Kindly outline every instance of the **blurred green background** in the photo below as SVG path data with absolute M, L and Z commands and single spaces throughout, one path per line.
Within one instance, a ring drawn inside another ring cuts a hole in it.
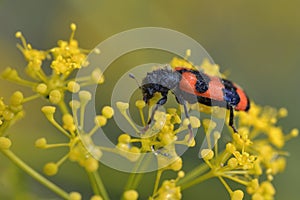
M 289 117 L 278 122 L 286 132 L 295 127 L 299 128 L 300 100 L 300 55 L 300 1 L 294 0 L 285 1 L 281 0 L 256 0 L 246 1 L 238 0 L 216 1 L 204 1 L 200 0 L 186 1 L 154 0 L 100 1 L 92 0 L 40 1 L 36 0 L 16 1 L 0 0 L 0 69 L 10 66 L 14 67 L 21 71 L 26 63 L 16 46 L 18 40 L 14 36 L 16 31 L 21 30 L 33 47 L 44 49 L 53 47 L 58 39 L 68 39 L 70 33 L 69 24 L 74 21 L 77 25 L 76 38 L 80 43 L 81 47 L 91 49 L 105 39 L 119 32 L 138 27 L 150 26 L 170 28 L 183 33 L 195 39 L 207 50 L 216 63 L 221 66 L 221 71 L 230 70 L 229 78 L 240 84 L 257 104 L 278 107 L 286 107 L 289 111 Z M 32 166 L 40 171 L 44 163 L 57 160 L 61 157 L 61 153 L 66 153 L 67 149 L 57 150 L 36 150 L 34 146 L 34 140 L 45 135 L 50 142 L 67 141 L 64 137 L 56 132 L 47 122 L 39 111 L 34 109 L 46 103 L 39 100 L 26 106 L 28 116 L 10 130 L 13 141 L 13 150 Z M 40 199 L 56 199 L 55 195 L 18 170 L 4 157 L 0 154 L 0 199 L 10 198 L 8 194 L 15 194 L 13 198 L 18 199 L 24 199 L 24 194 L 29 199 L 36 197 Z M 299 174 L 300 158 L 298 154 L 300 152 L 299 137 L 289 142 L 285 149 L 290 152 L 286 172 L 275 177 L 274 183 L 277 189 L 276 199 L 287 199 L 294 200 L 299 199 L 300 172 Z M 51 179 L 67 190 L 77 190 L 83 193 L 86 199 L 90 192 L 89 186 L 83 171 L 74 163 L 66 162 L 61 168 L 59 174 Z M 217 181 L 212 180 L 187 190 L 184 194 L 186 199 L 191 199 L 195 196 L 204 199 L 230 199 L 222 185 Z M 125 56 L 116 61 L 113 65 L 127 69 L 138 64 L 157 61 L 156 57 L 167 62 L 167 58 L 161 58 L 160 52 L 148 52 Z M 104 179 L 108 184 L 111 192 L 118 196 L 116 190 L 121 189 L 127 175 L 120 172 L 115 172 L 117 179 L 111 179 L 111 170 L 101 166 L 106 175 Z M 0 95 L 7 98 L 15 89 L 22 89 L 26 95 L 30 95 L 31 91 L 1 80 Z M 110 74 L 116 73 L 112 70 L 106 74 L 107 82 L 102 86 L 104 91 L 112 87 L 111 81 L 117 80 L 118 74 L 110 78 Z M 149 176 L 142 184 L 151 185 L 153 179 Z M 104 97 L 100 106 L 109 101 L 108 97 Z M 119 188 L 112 188 L 116 181 L 120 184 Z

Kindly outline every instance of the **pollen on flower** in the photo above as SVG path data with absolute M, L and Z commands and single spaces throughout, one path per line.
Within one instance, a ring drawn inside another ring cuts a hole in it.
M 135 190 L 128 190 L 124 192 L 123 196 L 124 200 L 137 200 L 139 195 L 138 196 L 138 192 Z
M 79 48 L 78 45 L 78 41 L 74 39 L 74 38 L 76 27 L 75 23 L 70 25 L 72 32 L 69 41 L 65 41 L 61 40 L 57 42 L 58 46 L 51 49 L 50 52 L 52 55 L 53 59 L 51 65 L 51 67 L 55 73 L 55 74 L 68 76 L 73 70 L 78 69 L 79 69 L 88 65 L 88 61 L 86 59 L 87 55 L 86 57 L 85 51 Z
M 141 149 L 137 147 L 134 146 L 130 148 L 129 151 L 126 156 L 128 160 L 132 161 L 133 162 L 137 161 L 140 157 L 141 155 Z
M 100 127 L 104 126 L 104 124 L 105 126 L 107 122 L 107 118 L 106 117 L 101 115 L 97 115 L 95 118 L 95 124 Z
M 252 196 L 252 198 L 253 200 L 274 199 L 274 197 L 272 196 L 274 196 L 276 192 L 274 186 L 270 183 L 272 182 L 266 181 L 265 181 L 261 183 L 257 190 Z
M 62 118 L 63 124 L 63 128 L 71 132 L 75 131 L 76 130 L 76 126 L 75 125 L 73 116 L 71 114 L 67 113 L 68 114 L 64 114 Z
M 41 149 L 46 148 L 47 144 L 47 140 L 43 137 L 44 138 L 40 138 L 35 141 L 35 147 L 39 148 L 43 148 Z
M 91 78 L 92 82 L 96 83 L 101 84 L 104 82 L 104 77 L 100 69 L 98 68 L 96 68 L 91 74 Z
M 271 130 L 269 131 L 273 134 L 269 134 L 269 138 L 271 143 L 276 146 L 276 147 L 281 148 L 283 147 L 285 143 L 284 134 L 282 131 L 282 129 L 278 127 L 270 127 Z
M 179 171 L 177 175 L 178 177 L 179 178 L 183 178 L 185 175 L 184 171 Z
M 56 90 L 52 90 L 49 94 L 49 101 L 54 104 L 58 104 L 62 99 L 62 95 L 61 91 L 54 89 Z
M 243 169 L 247 170 L 248 169 L 252 169 L 254 166 L 255 156 L 251 155 L 250 154 L 246 152 L 242 152 L 242 155 L 240 152 L 236 151 L 234 152 L 233 153 L 233 154 L 237 160 L 239 164 L 239 165 L 243 167 Z
M 22 36 L 22 32 L 19 31 L 15 33 L 15 37 L 17 38 L 21 38 Z
M 76 110 L 80 108 L 81 106 L 80 102 L 76 100 L 73 100 L 69 102 L 69 106 L 70 106 L 72 110 Z
M 44 173 L 49 176 L 53 176 L 53 175 L 57 174 L 58 170 L 58 166 L 57 164 L 53 162 L 50 162 L 46 164 L 43 169 Z
M 13 106 L 18 106 L 22 104 L 23 102 L 24 96 L 23 98 L 23 93 L 19 91 L 15 91 L 17 92 L 14 92 L 10 99 L 10 104 Z
M 90 157 L 86 159 L 84 163 L 84 165 L 85 169 L 89 172 L 92 172 L 97 171 L 97 170 L 99 166 L 99 164 L 97 160 L 91 157 Z
M 129 108 L 129 104 L 127 103 L 121 102 L 117 102 L 116 104 L 117 108 L 121 111 L 119 112 L 124 112 L 125 111 Z
M 120 153 L 124 155 L 122 156 L 125 156 L 125 158 L 127 154 L 126 154 L 129 150 L 130 149 L 130 145 L 128 144 L 122 143 L 118 143 L 116 147 L 118 148 L 116 149 L 120 150 Z
M 230 152 L 231 153 L 235 152 L 236 151 L 236 147 L 231 143 L 227 143 L 226 146 L 226 151 Z
M 211 160 L 214 156 L 214 152 L 210 149 L 205 149 L 201 150 L 201 157 L 206 160 Z
M 12 143 L 10 139 L 6 137 L 0 137 L 0 149 L 3 150 L 9 149 L 11 147 Z
M 90 200 L 103 200 L 103 198 L 102 197 L 98 195 L 95 195 L 91 197 Z
M 142 100 L 137 100 L 135 103 L 136 107 L 140 109 L 143 109 L 146 105 L 146 103 Z
M 238 165 L 239 164 L 237 159 L 235 158 L 230 158 L 227 163 L 228 166 L 233 169 L 237 167 Z
M 69 199 L 67 200 L 81 200 L 82 198 L 81 194 L 78 192 L 70 192 L 69 197 Z
M 295 128 L 291 130 L 293 131 L 290 132 L 290 134 L 292 137 L 297 137 L 299 134 L 299 130 Z
M 219 65 L 215 64 L 212 64 L 208 59 L 204 59 L 204 60 L 200 67 L 203 71 L 204 70 L 205 73 L 212 76 L 220 76 L 220 74 Z
M 52 106 L 43 106 L 41 110 L 42 110 L 43 114 L 44 113 L 48 120 L 54 120 L 54 117 L 53 116 L 56 110 L 56 107 Z
M 157 121 L 164 121 L 162 122 L 166 121 L 166 118 L 167 116 L 165 112 L 156 111 L 154 115 L 154 120 Z
M 68 92 L 69 91 L 73 93 L 77 93 L 80 89 L 80 86 L 77 82 L 73 81 L 69 81 L 67 85 Z
M 36 88 L 36 92 L 43 95 L 47 93 L 48 86 L 45 84 L 43 83 L 39 83 L 41 84 L 38 84 Z
M 278 117 L 284 118 L 285 117 L 288 115 L 288 110 L 285 108 L 280 108 L 278 112 Z
M 244 192 L 241 190 L 236 190 L 232 192 L 231 196 L 231 200 L 242 200 L 244 196 Z
M 81 104 L 85 105 L 88 101 L 90 101 L 92 97 L 90 92 L 88 91 L 80 91 L 79 93 L 79 97 Z
M 9 67 L 5 68 L 5 70 L 1 73 L 1 77 L 4 79 L 12 80 L 16 80 L 20 79 L 20 78 L 17 71 Z
M 257 178 L 253 179 L 248 183 L 248 184 L 246 189 L 248 194 L 253 194 L 257 191 L 259 187 L 259 183 Z
M 171 199 L 174 200 L 180 200 L 182 197 L 181 190 L 179 186 L 176 186 L 176 182 L 173 180 L 165 180 L 162 185 L 157 192 L 157 197 L 154 199 L 159 200 Z
M 106 106 L 102 108 L 102 114 L 104 117 L 108 119 L 112 118 L 113 114 L 114 116 L 114 111 L 112 107 L 108 106 Z
M 12 111 L 8 110 L 4 110 L 2 114 L 3 118 L 7 121 L 9 121 L 13 119 L 14 117 L 14 113 Z
M 181 58 L 174 57 L 170 63 L 170 64 L 172 68 L 179 67 L 183 67 L 191 69 L 195 69 L 195 68 L 192 63 L 184 59 L 179 59 Z
M 172 163 L 171 164 L 168 168 L 174 171 L 179 171 L 182 167 L 182 161 L 181 157 L 179 157 Z
M 196 117 L 192 116 L 190 116 L 190 121 L 192 128 L 197 128 L 201 126 L 200 120 Z
M 130 135 L 126 134 L 121 134 L 118 138 L 118 142 L 121 143 L 125 143 L 126 144 L 130 143 L 131 138 Z
M 47 53 L 43 51 L 38 51 L 40 50 L 33 49 L 31 45 L 27 43 L 24 37 L 20 31 L 19 31 L 14 35 L 18 38 L 20 38 L 23 46 L 22 46 L 18 44 L 17 46 L 22 52 L 25 58 L 28 62 L 27 68 L 27 72 L 30 73 L 30 69 L 31 71 L 33 67 L 34 68 L 40 69 L 40 66 L 42 62 L 46 57 Z
M 71 23 L 70 27 L 72 31 L 75 31 L 76 29 L 76 24 L 75 23 Z

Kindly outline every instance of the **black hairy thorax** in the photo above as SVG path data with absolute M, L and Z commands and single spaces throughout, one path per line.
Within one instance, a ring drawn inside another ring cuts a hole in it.
M 162 69 L 158 69 L 151 72 L 148 72 L 146 77 L 143 79 L 141 89 L 142 89 L 143 97 L 144 101 L 147 103 L 154 95 L 157 92 L 161 93 L 161 95 L 166 96 L 169 90 L 173 90 L 178 87 L 179 83 L 181 79 L 181 74 L 169 68 L 164 68 Z

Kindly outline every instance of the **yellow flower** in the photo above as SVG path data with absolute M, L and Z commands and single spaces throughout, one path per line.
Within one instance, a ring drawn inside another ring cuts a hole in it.
M 81 194 L 77 192 L 71 192 L 69 195 L 69 199 L 67 200 L 81 200 L 82 198 Z
M 58 171 L 58 165 L 55 163 L 52 162 L 48 163 L 45 165 L 43 170 L 46 175 L 51 176 L 55 175 Z
M 21 51 L 25 59 L 28 63 L 25 70 L 30 79 L 20 77 L 17 71 L 9 67 L 5 69 L 2 75 L 3 78 L 24 86 L 30 87 L 39 95 L 48 99 L 51 103 L 59 105 L 60 109 L 65 113 L 67 112 L 64 100 L 65 94 L 67 92 L 77 93 L 83 86 L 94 84 L 100 84 L 104 82 L 104 77 L 100 69 L 97 68 L 93 70 L 92 74 L 86 77 L 79 77 L 75 80 L 68 77 L 73 71 L 88 66 L 87 55 L 90 51 L 80 48 L 77 41 L 74 37 L 76 29 L 76 24 L 71 24 L 70 27 L 72 32 L 68 41 L 60 40 L 57 42 L 57 46 L 45 51 L 34 49 L 31 45 L 27 43 L 21 32 L 16 32 L 16 37 L 20 38 L 22 45 L 18 45 L 18 47 Z M 49 75 L 45 72 L 47 67 L 52 69 L 52 73 Z M 31 100 L 40 97 L 33 95 L 32 98 L 27 98 Z M 52 63 L 46 62 L 46 58 Z
M 2 149 L 6 150 L 4 149 L 9 149 L 11 147 L 12 143 L 10 139 L 5 137 L 0 137 L 0 147 L 1 151 Z
M 128 190 L 124 192 L 123 196 L 124 200 L 137 200 L 139 195 L 138 196 L 138 192 L 135 190 Z
M 268 181 L 263 181 L 265 182 L 262 182 L 256 192 L 252 195 L 252 199 L 254 200 L 265 199 L 275 199 L 273 198 L 276 192 L 275 189 L 272 184 Z
M 170 63 L 171 67 L 173 68 L 178 67 L 182 67 L 191 69 L 195 69 L 195 68 L 192 63 L 186 60 L 175 57 L 174 57 Z
M 164 181 L 162 185 L 157 192 L 157 195 L 152 199 L 159 200 L 180 200 L 182 196 L 181 192 L 180 187 L 176 186 L 176 182 L 173 180 L 167 180 L 169 181 Z
M 69 75 L 74 69 L 78 69 L 87 64 L 86 61 L 86 57 L 85 53 L 83 53 L 81 49 L 79 49 L 77 40 L 74 39 L 74 36 L 76 28 L 75 24 L 71 24 L 71 27 L 72 33 L 70 38 L 69 41 L 64 41 L 62 40 L 58 41 L 58 47 L 52 48 L 50 51 L 54 59 L 51 64 L 51 66 L 58 75 L 62 74 L 65 75 Z
M 231 200 L 242 200 L 244 196 L 244 192 L 241 190 L 234 190 L 236 191 L 232 192 L 231 196 Z

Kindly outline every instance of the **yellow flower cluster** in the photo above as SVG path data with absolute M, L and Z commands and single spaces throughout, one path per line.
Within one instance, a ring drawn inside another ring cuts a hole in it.
M 123 134 L 119 136 L 119 142 L 117 146 L 122 146 L 127 148 L 134 145 L 132 143 L 141 143 L 140 151 L 143 153 L 150 152 L 157 154 L 158 164 L 161 167 L 169 167 L 170 159 L 174 162 L 179 159 L 180 159 L 175 150 L 175 145 L 178 144 L 189 146 L 195 146 L 195 140 L 189 141 L 189 135 L 187 135 L 182 139 L 178 139 L 177 135 L 187 130 L 189 122 L 194 129 L 200 127 L 200 122 L 198 118 L 191 116 L 189 120 L 187 119 L 182 122 L 175 108 L 169 108 L 166 113 L 164 112 L 158 111 L 154 114 L 153 123 L 148 130 L 142 134 L 140 138 L 132 138 L 127 134 Z M 117 102 L 117 106 L 122 115 L 123 115 L 134 128 L 137 132 L 138 135 L 141 132 L 136 128 L 134 124 L 129 117 L 127 113 L 128 107 L 129 109 L 129 104 L 121 102 Z M 145 117 L 143 113 L 143 109 L 146 105 L 140 100 L 136 101 L 136 106 L 140 111 L 140 117 L 145 127 Z M 179 167 L 177 165 L 174 168 L 180 168 L 174 171 L 180 170 L 181 166 Z M 163 151 L 167 152 L 167 156 L 164 152 Z M 151 109 L 150 107 L 149 112 L 150 114 Z
M 18 120 L 22 118 L 24 116 L 23 103 L 27 100 L 25 99 L 24 98 L 22 92 L 18 91 L 15 91 L 10 98 L 10 100 L 9 104 L 5 104 L 5 103 L 2 97 L 0 100 L 0 136 L 5 136 L 5 131 Z
M 71 24 L 70 29 L 71 27 L 72 32 L 68 41 L 64 41 L 62 40 L 58 41 L 58 46 L 44 51 L 32 48 L 32 46 L 27 43 L 21 32 L 16 32 L 16 37 L 21 39 L 22 45 L 17 45 L 23 54 L 25 59 L 28 63 L 25 69 L 27 74 L 31 78 L 27 80 L 23 78 L 18 74 L 17 70 L 7 67 L 2 74 L 2 78 L 16 83 L 22 85 L 30 87 L 36 94 L 31 98 L 37 98 L 42 96 L 48 99 L 53 104 L 59 105 L 65 114 L 66 112 L 66 106 L 64 100 L 65 93 L 68 91 L 73 93 L 77 93 L 81 87 L 91 84 L 101 84 L 104 80 L 101 70 L 97 68 L 92 72 L 90 76 L 77 78 L 76 80 L 68 77 L 77 69 L 88 66 L 87 55 L 90 51 L 79 48 L 78 43 L 74 38 L 76 28 L 76 24 Z M 52 74 L 47 75 L 48 68 L 52 69 Z M 94 53 L 99 53 L 99 51 L 94 51 Z
M 62 116 L 62 120 L 63 124 L 61 125 L 55 120 L 54 116 L 56 109 L 52 106 L 43 106 L 42 111 L 48 120 L 62 133 L 69 138 L 69 143 L 47 144 L 46 138 L 41 138 L 36 140 L 35 146 L 42 149 L 62 147 L 68 147 L 70 151 L 57 162 L 51 162 L 47 163 L 44 167 L 44 173 L 50 176 L 55 175 L 58 171 L 58 167 L 68 158 L 72 161 L 77 162 L 89 172 L 93 172 L 97 170 L 99 166 L 98 158 L 99 160 L 102 155 L 102 147 L 97 146 L 93 143 L 92 136 L 99 128 L 106 125 L 107 119 L 111 119 L 114 113 L 112 108 L 108 106 L 103 107 L 102 114 L 96 116 L 94 122 L 95 124 L 93 129 L 89 132 L 85 132 L 84 123 L 84 113 L 85 107 L 91 98 L 91 94 L 86 91 L 79 91 L 79 101 L 75 100 L 70 102 L 70 106 L 73 111 L 74 115 L 67 113 Z M 80 113 L 78 120 L 77 118 L 77 113 Z M 81 127 L 80 129 L 77 127 Z
M 247 112 L 236 112 L 239 133 L 232 133 L 232 141 L 228 142 L 224 151 L 219 151 L 218 141 L 220 137 L 220 133 L 213 131 L 215 122 L 207 119 L 203 119 L 203 125 L 208 144 L 209 149 L 204 149 L 199 153 L 205 162 L 206 166 L 199 167 L 195 172 L 188 173 L 186 177 L 180 183 L 184 189 L 201 182 L 209 178 L 217 177 L 229 192 L 231 199 L 238 200 L 243 199 L 244 195 L 242 190 L 232 191 L 226 179 L 233 181 L 245 186 L 248 194 L 251 195 L 253 200 L 264 199 L 273 199 L 275 190 L 272 184 L 273 176 L 285 169 L 286 163 L 285 155 L 288 153 L 281 150 L 289 139 L 298 136 L 298 129 L 293 129 L 285 135 L 282 128 L 276 125 L 278 119 L 287 116 L 287 111 L 284 107 L 278 110 L 268 106 L 264 107 L 259 106 L 251 101 L 251 109 Z M 219 66 L 210 64 L 206 59 L 201 66 L 197 68 L 211 75 L 219 75 Z M 191 108 L 216 114 L 221 109 L 217 108 L 209 108 L 199 105 L 192 105 Z M 172 60 L 172 65 L 179 66 L 190 67 L 190 62 L 178 58 Z M 212 133 L 214 136 L 214 144 L 209 140 Z M 225 76 L 222 73 L 221 77 Z
M 155 194 L 151 197 L 150 196 L 150 200 L 179 200 L 182 198 L 181 189 L 177 184 L 178 180 L 183 177 L 185 175 L 183 171 L 179 171 L 177 175 L 177 179 L 165 180 L 162 184 L 161 186 Z
M 209 178 L 217 177 L 225 187 L 233 200 L 240 200 L 244 198 L 244 192 L 240 189 L 233 191 L 227 182 L 226 179 L 236 182 L 244 186 L 248 194 L 251 195 L 253 200 L 262 199 L 272 199 L 275 193 L 275 189 L 272 185 L 273 176 L 284 170 L 286 163 L 285 157 L 286 153 L 281 150 L 288 140 L 298 135 L 298 129 L 291 130 L 289 134 L 284 134 L 282 128 L 276 125 L 278 119 L 287 116 L 287 110 L 283 108 L 277 110 L 270 107 L 261 107 L 252 102 L 250 112 L 236 112 L 239 133 L 232 133 L 232 140 L 226 144 L 226 149 L 220 150 L 218 142 L 221 136 L 219 132 L 214 130 L 216 126 L 215 122 L 209 119 L 203 119 L 202 123 L 206 137 L 208 149 L 202 149 L 199 154 L 205 162 L 206 167 L 202 165 L 190 173 L 177 184 L 185 189 L 203 181 Z M 144 134 L 148 137 L 139 139 L 142 151 L 153 151 L 157 156 L 158 166 L 162 167 L 162 170 L 168 169 L 172 169 L 176 171 L 181 169 L 181 164 L 175 164 L 178 167 L 170 167 L 176 163 L 181 163 L 181 159 L 177 157 L 175 150 L 175 144 L 188 145 L 187 137 L 183 140 L 178 140 L 177 134 L 182 131 L 187 131 L 187 123 L 198 124 L 193 127 L 200 127 L 200 122 L 197 118 L 196 123 L 192 123 L 193 117 L 181 121 L 177 114 L 178 110 L 172 108 L 165 112 L 157 111 L 154 116 L 154 121 Z M 210 64 L 206 59 L 201 66 L 195 66 L 190 62 L 184 59 L 174 58 L 171 62 L 172 67 L 179 66 L 189 68 L 196 68 L 214 76 L 220 76 L 219 66 Z M 195 104 L 188 106 L 193 109 L 210 113 L 222 116 L 222 109 Z M 141 113 L 144 105 L 140 102 L 135 102 Z M 128 119 L 124 110 L 120 112 Z M 171 164 L 167 166 L 164 165 L 171 160 Z M 144 124 L 144 116 L 140 116 Z M 169 195 L 174 194 L 172 190 Z M 220 77 L 225 77 L 222 73 Z M 214 137 L 214 141 L 210 140 Z
M 78 69 L 80 68 L 88 65 L 88 63 L 86 60 L 86 56 L 83 50 L 79 49 L 78 44 L 78 43 L 74 38 L 75 31 L 76 29 L 76 25 L 71 23 L 71 27 L 72 33 L 70 38 L 69 41 L 64 41 L 62 40 L 58 41 L 58 47 L 52 48 L 50 51 L 52 55 L 53 59 L 51 66 L 57 74 L 62 74 L 65 76 L 69 75 L 74 69 Z
M 79 48 L 78 42 L 74 39 L 76 24 L 71 24 L 71 35 L 68 41 L 59 40 L 57 46 L 45 51 L 32 48 L 26 41 L 21 32 L 16 32 L 16 37 L 20 38 L 22 45 L 18 45 L 27 63 L 26 70 L 29 80 L 21 78 L 16 70 L 9 67 L 1 74 L 3 78 L 31 88 L 36 94 L 25 99 L 20 91 L 16 91 L 11 97 L 8 105 L 0 98 L 0 151 L 9 157 L 22 168 L 38 180 L 43 183 L 66 199 L 79 200 L 83 197 L 77 192 L 66 193 L 47 181 L 27 166 L 10 151 L 12 143 L 4 131 L 24 115 L 23 104 L 38 97 L 43 97 L 56 106 L 44 106 L 41 110 L 48 120 L 57 130 L 68 138 L 68 142 L 62 143 L 49 144 L 45 137 L 37 139 L 35 143 L 36 148 L 44 149 L 64 147 L 69 151 L 56 162 L 49 162 L 45 164 L 43 170 L 46 175 L 52 176 L 58 173 L 60 167 L 67 159 L 76 162 L 88 172 L 95 194 L 89 199 L 94 200 L 109 199 L 98 173 L 99 160 L 105 152 L 115 153 L 135 163 L 137 169 L 147 153 L 155 156 L 158 168 L 153 192 L 149 199 L 154 200 L 167 199 L 178 200 L 182 198 L 182 191 L 188 188 L 211 178 L 218 178 L 229 193 L 231 200 L 242 200 L 246 193 L 254 200 L 273 199 L 276 191 L 272 183 L 274 176 L 284 170 L 286 165 L 285 157 L 288 153 L 282 150 L 288 140 L 298 136 L 298 129 L 293 129 L 288 133 L 284 133 L 283 129 L 277 125 L 278 119 L 288 116 L 285 108 L 276 109 L 269 107 L 261 107 L 252 102 L 249 112 L 235 112 L 239 133 L 231 132 L 231 139 L 224 144 L 223 150 L 221 143 L 221 133 L 216 130 L 217 123 L 210 119 L 199 120 L 196 116 L 191 116 L 187 119 L 181 119 L 180 114 L 184 108 L 168 108 L 164 111 L 157 110 L 151 119 L 151 123 L 147 124 L 151 114 L 146 117 L 144 113 L 146 105 L 144 101 L 140 100 L 136 101 L 135 105 L 139 112 L 141 123 L 146 128 L 139 130 L 128 115 L 129 103 L 117 102 L 117 107 L 122 115 L 135 130 L 136 138 L 133 134 L 125 133 L 119 135 L 117 143 L 113 148 L 95 145 L 92 136 L 114 116 L 115 112 L 110 106 L 104 106 L 100 114 L 95 117 L 92 129 L 85 127 L 85 117 L 86 107 L 92 98 L 92 93 L 80 89 L 88 84 L 100 84 L 104 82 L 104 78 L 100 69 L 96 69 L 88 76 L 75 79 L 69 77 L 75 70 L 88 66 L 87 55 L 89 51 Z M 206 137 L 207 146 L 198 153 L 203 163 L 187 173 L 182 172 L 183 162 L 182 157 L 176 149 L 177 145 L 183 145 L 187 148 L 196 146 L 196 142 L 189 132 L 189 126 L 195 129 L 201 127 Z M 170 62 L 171 67 L 181 67 L 197 69 L 213 76 L 226 77 L 219 72 L 219 66 L 206 60 L 199 66 L 195 66 L 192 62 L 188 61 L 191 51 L 187 50 L 185 59 L 175 58 Z M 134 170 L 129 179 L 129 183 L 125 188 L 122 198 L 126 200 L 135 200 L 139 198 L 137 187 L 140 179 Z M 224 116 L 225 109 L 194 104 L 187 107 L 202 112 L 211 113 L 218 117 Z M 167 170 L 177 171 L 177 178 L 161 181 L 162 173 Z M 67 107 L 65 100 L 66 92 L 78 93 L 78 100 L 72 100 Z M 157 95 L 150 100 L 148 114 L 152 111 L 159 96 Z M 237 183 L 243 187 L 232 190 L 228 181 Z M 62 119 L 55 119 L 56 107 L 60 108 Z M 51 75 L 46 74 L 45 66 L 52 70 Z

